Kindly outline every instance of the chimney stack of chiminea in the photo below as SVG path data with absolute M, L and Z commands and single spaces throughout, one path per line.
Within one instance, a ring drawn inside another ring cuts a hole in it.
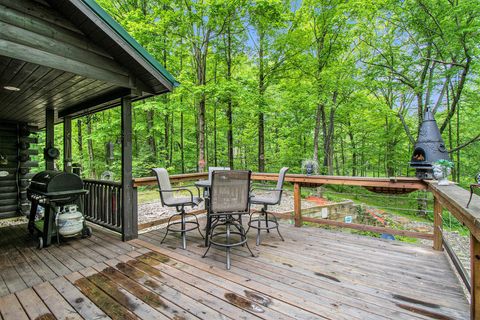
M 425 112 L 419 132 L 418 138 L 416 142 L 410 164 L 411 167 L 416 168 L 416 177 L 422 179 L 433 179 L 433 163 L 441 159 L 450 160 L 450 158 L 446 148 L 437 124 L 431 111 L 427 108 Z

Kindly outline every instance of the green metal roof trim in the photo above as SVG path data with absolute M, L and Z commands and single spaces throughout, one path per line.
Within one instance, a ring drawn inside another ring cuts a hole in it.
M 145 48 L 138 43 L 128 32 L 107 13 L 101 6 L 97 4 L 95 0 L 83 0 L 84 3 L 99 17 L 106 23 L 120 36 L 136 51 L 148 62 L 164 76 L 174 87 L 180 85 L 171 74 L 152 56 L 147 52 Z

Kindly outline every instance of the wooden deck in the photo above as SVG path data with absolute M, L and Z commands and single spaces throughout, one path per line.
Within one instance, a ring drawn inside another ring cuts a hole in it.
M 179 248 L 179 238 L 169 235 L 163 245 L 159 244 L 164 231 L 158 230 L 143 234 L 140 239 L 125 243 L 97 230 L 92 238 L 74 240 L 39 251 L 34 248 L 34 242 L 28 239 L 23 227 L 1 229 L 0 292 L 0 319 L 136 319 L 417 319 L 469 319 L 469 305 L 444 253 L 434 251 L 427 247 L 371 238 L 309 227 L 297 228 L 283 223 L 281 229 L 286 241 L 282 243 L 274 232 L 263 237 L 262 246 L 255 247 L 252 233 L 250 244 L 257 257 L 251 258 L 243 247 L 233 249 L 232 270 L 225 270 L 225 252 L 212 248 L 205 259 L 200 258 L 204 251 L 203 243 L 196 232 L 189 233 L 186 251 Z

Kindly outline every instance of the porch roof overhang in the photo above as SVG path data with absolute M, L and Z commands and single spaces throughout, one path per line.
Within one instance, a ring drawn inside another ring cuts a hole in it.
M 45 108 L 55 109 L 55 122 L 59 122 L 65 116 L 76 116 L 97 111 L 118 105 L 122 96 L 130 95 L 133 100 L 137 100 L 171 91 L 177 84 L 173 76 L 140 45 L 93 0 L 0 0 L 0 119 L 30 123 L 41 127 L 45 126 Z M 20 91 L 9 91 L 4 87 L 17 87 Z

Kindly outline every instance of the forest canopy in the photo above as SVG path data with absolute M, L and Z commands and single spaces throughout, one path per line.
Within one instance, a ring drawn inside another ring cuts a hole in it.
M 171 173 L 196 172 L 210 166 L 227 166 L 272 173 L 288 165 L 292 173 L 301 172 L 301 162 L 306 159 L 318 160 L 320 174 L 364 176 L 406 176 L 415 174 L 409 163 L 420 122 L 427 107 L 434 113 L 451 157 L 455 164 L 454 179 L 468 184 L 479 170 L 480 115 L 477 104 L 480 99 L 479 55 L 480 45 L 480 0 L 353 0 L 348 1 L 326 0 L 283 1 L 279 0 L 96 0 L 99 4 L 162 64 L 181 83 L 173 92 L 134 103 L 134 177 L 150 175 L 151 167 L 167 167 Z M 82 163 L 85 176 L 98 179 L 103 171 L 111 171 L 120 179 L 120 111 L 116 108 L 74 120 L 73 143 L 74 162 Z

